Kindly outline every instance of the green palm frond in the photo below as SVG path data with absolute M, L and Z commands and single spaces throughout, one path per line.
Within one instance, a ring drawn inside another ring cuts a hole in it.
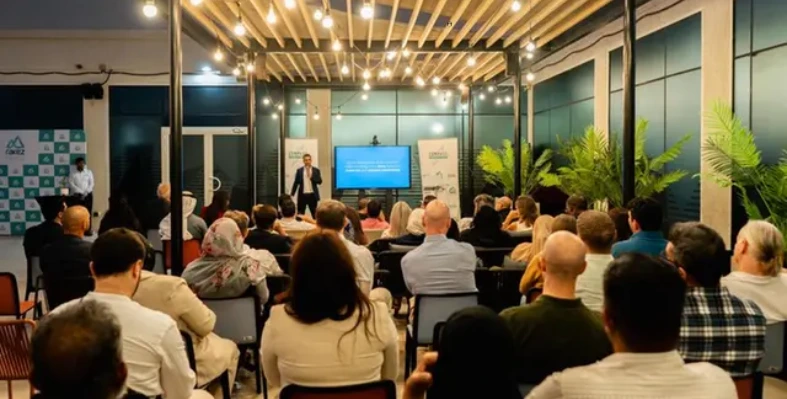
M 506 193 L 514 193 L 514 149 L 510 140 L 504 140 L 500 149 L 494 149 L 488 145 L 483 146 L 481 151 L 476 158 L 476 163 L 483 172 L 485 181 L 494 184 L 498 184 L 503 187 Z M 551 150 L 544 151 L 536 161 L 532 159 L 532 151 L 529 145 L 523 144 L 521 148 L 521 187 L 522 193 L 531 193 L 538 185 L 549 186 L 556 185 L 556 176 L 550 172 L 552 166 L 551 159 L 553 155 Z

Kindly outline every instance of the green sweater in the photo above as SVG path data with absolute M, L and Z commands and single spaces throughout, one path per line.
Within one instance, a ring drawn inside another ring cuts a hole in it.
M 561 371 L 567 368 L 591 364 L 604 358 L 612 353 L 612 347 L 606 335 L 599 315 L 586 308 L 579 299 L 568 300 L 542 295 L 534 303 L 504 310 L 501 315 L 513 333 L 517 359 L 516 379 L 519 384 L 537 384 L 553 373 Z

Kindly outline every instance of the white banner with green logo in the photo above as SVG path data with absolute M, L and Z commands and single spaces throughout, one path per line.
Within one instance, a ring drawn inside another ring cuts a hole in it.
M 320 168 L 318 153 L 318 139 L 285 139 L 285 140 L 284 162 L 285 184 L 285 193 L 289 194 L 292 187 L 297 169 L 303 166 L 303 157 L 305 153 L 311 155 L 313 167 Z M 297 201 L 298 198 L 293 199 Z
M 0 235 L 23 235 L 27 228 L 40 223 L 43 219 L 35 196 L 57 195 L 61 188 L 67 186 L 67 180 L 74 160 L 79 157 L 86 157 L 86 138 L 83 130 L 65 130 L 0 130 L 0 143 L 3 151 L 0 155 Z
M 418 140 L 418 148 L 423 196 L 434 195 L 449 206 L 453 218 L 458 219 L 461 214 L 460 210 L 458 166 L 458 141 L 455 137 L 446 139 L 436 139 Z

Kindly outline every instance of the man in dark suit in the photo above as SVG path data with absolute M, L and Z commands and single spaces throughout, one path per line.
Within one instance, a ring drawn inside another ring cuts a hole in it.
M 90 229 L 90 214 L 86 207 L 80 206 L 68 207 L 63 216 L 63 225 L 64 235 L 58 240 L 42 249 L 41 258 L 41 268 L 46 277 L 52 281 L 56 281 L 61 278 L 79 277 L 91 275 L 89 266 L 91 261 L 90 252 L 92 244 L 84 239 L 85 233 Z
M 64 198 L 60 196 L 43 196 L 41 197 L 36 197 L 45 221 L 40 224 L 27 229 L 25 233 L 23 243 L 25 254 L 28 259 L 32 257 L 37 257 L 41 255 L 41 249 L 47 245 L 61 238 L 63 234 L 62 219 L 65 208 Z
M 322 182 L 321 174 L 319 169 L 312 166 L 312 159 L 310 154 L 303 154 L 303 160 L 304 166 L 297 170 L 291 191 L 291 195 L 295 196 L 297 190 L 297 205 L 299 214 L 304 214 L 307 206 L 313 218 L 316 213 L 317 204 L 320 200 L 318 187 Z
M 253 249 L 263 249 L 275 254 L 289 254 L 292 247 L 292 242 L 277 222 L 277 209 L 270 205 L 258 205 L 253 208 L 252 213 L 256 229 L 250 231 L 244 242 Z

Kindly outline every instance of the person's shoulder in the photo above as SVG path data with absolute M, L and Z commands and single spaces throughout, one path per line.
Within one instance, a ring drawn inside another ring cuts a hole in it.
M 613 244 L 611 252 L 614 258 L 620 255 L 624 252 L 630 251 L 631 247 L 634 243 L 631 238 L 626 240 L 620 241 L 614 244 Z
M 745 315 L 752 319 L 754 325 L 765 325 L 766 321 L 763 313 L 760 307 L 753 301 L 740 298 L 734 295 L 728 291 L 729 299 L 733 309 L 733 312 L 739 315 Z
M 459 251 L 463 251 L 468 253 L 475 254 L 475 250 L 472 244 L 451 239 L 448 239 L 448 243 L 453 246 L 457 248 Z
M 695 363 L 687 363 L 684 367 L 695 375 L 698 381 L 704 381 L 709 385 L 722 388 L 725 385 L 729 387 L 731 391 L 734 391 L 735 387 L 734 383 L 728 372 L 713 364 L 706 362 L 697 362 Z

